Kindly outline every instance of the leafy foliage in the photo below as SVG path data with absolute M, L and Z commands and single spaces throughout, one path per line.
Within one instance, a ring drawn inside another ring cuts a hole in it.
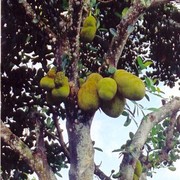
M 34 143 L 36 139 L 35 130 L 35 118 L 39 118 L 43 124 L 44 128 L 44 138 L 49 140 L 45 142 L 47 152 L 48 162 L 56 174 L 63 168 L 67 167 L 68 160 L 58 141 L 57 130 L 54 123 L 54 119 L 65 119 L 65 110 L 62 104 L 54 106 L 48 105 L 46 101 L 46 92 L 39 87 L 40 80 L 48 70 L 50 66 L 56 66 L 57 62 L 53 60 L 56 56 L 58 44 L 53 42 L 47 34 L 45 29 L 37 25 L 39 21 L 43 21 L 47 26 L 57 37 L 59 42 L 63 36 L 63 29 L 60 23 L 64 20 L 62 14 L 68 9 L 68 1 L 64 0 L 42 1 L 43 0 L 28 1 L 34 11 L 38 16 L 32 20 L 27 14 L 22 5 L 20 0 L 2 0 L 2 76 L 2 112 L 1 116 L 4 123 L 8 124 L 11 131 L 19 137 L 34 151 L 36 145 Z M 147 67 L 147 60 L 152 59 L 148 65 L 154 69 L 152 73 L 148 72 L 146 77 L 143 77 L 147 85 L 151 90 L 155 85 L 148 81 L 147 77 L 155 78 L 156 85 L 160 79 L 172 87 L 174 83 L 180 76 L 179 72 L 180 64 L 178 51 L 179 47 L 179 28 L 175 26 L 179 18 L 179 14 L 178 10 L 169 5 L 160 7 L 156 10 L 151 8 L 146 12 L 141 20 L 135 25 L 135 29 L 129 38 L 118 65 L 118 68 L 126 69 L 139 75 L 139 70 L 143 67 Z M 116 34 L 116 26 L 129 8 L 132 1 L 123 0 L 125 1 L 112 1 L 109 3 L 97 3 L 92 0 L 92 7 L 98 21 L 99 25 L 96 36 L 93 42 L 88 44 L 81 44 L 79 66 L 79 76 L 84 77 L 90 72 L 97 72 L 101 67 L 101 74 L 105 76 L 113 74 L 114 70 L 104 65 L 103 57 L 107 50 L 112 37 Z M 5 179 L 27 179 L 26 173 L 29 174 L 34 173 L 24 161 L 19 159 L 19 155 L 13 152 L 7 144 L 1 143 L 2 153 L 2 177 Z M 66 71 L 69 64 L 68 55 L 62 54 L 62 67 L 57 67 Z M 130 115 L 126 110 L 123 115 L 127 116 L 126 127 L 131 121 L 131 115 L 133 118 L 134 112 Z M 160 146 L 159 142 L 154 141 L 154 146 Z M 150 53 L 146 53 L 148 46 L 150 49 Z M 101 151 L 100 147 L 96 149 Z

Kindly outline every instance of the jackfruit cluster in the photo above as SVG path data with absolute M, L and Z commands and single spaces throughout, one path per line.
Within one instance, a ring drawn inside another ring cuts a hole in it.
M 133 178 L 133 180 L 139 180 L 140 177 L 142 173 L 142 166 L 140 161 L 138 160 L 137 160 L 134 173 Z
M 78 94 L 78 104 L 81 109 L 86 111 L 91 110 L 96 110 L 100 107 L 105 114 L 111 117 L 115 118 L 121 115 L 122 111 L 123 112 L 126 101 L 126 98 L 132 100 L 141 100 L 145 95 L 145 86 L 142 80 L 136 76 L 124 70 L 119 69 L 115 71 L 112 77 L 105 77 L 103 78 L 100 74 L 96 73 L 93 73 L 88 76 L 86 81 L 82 84 L 81 82 L 80 84 L 80 88 Z
M 81 29 L 80 35 L 80 39 L 84 42 L 89 43 L 87 42 L 92 42 L 96 34 L 97 27 L 96 25 L 97 23 L 95 17 L 91 15 L 87 16 L 89 17 L 86 17 L 83 23 L 83 25 Z
M 51 69 L 50 69 L 47 74 L 42 79 L 41 77 L 40 83 L 40 87 L 46 90 L 47 90 L 47 92 L 46 99 L 49 104 L 56 104 L 56 103 L 64 101 L 69 95 L 70 91 L 70 85 L 69 87 L 68 77 L 65 76 L 64 72 L 57 72 L 55 67 Z

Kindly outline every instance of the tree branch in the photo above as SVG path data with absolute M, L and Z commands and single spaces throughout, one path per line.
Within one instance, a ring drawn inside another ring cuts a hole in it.
M 95 166 L 94 174 L 98 176 L 101 180 L 111 180 L 110 176 L 109 178 L 106 174 L 103 174 L 105 173 L 98 168 L 100 167 L 95 164 L 94 166 Z
M 29 148 L 21 139 L 11 132 L 11 130 L 1 121 L 0 129 L 1 131 L 0 136 L 4 142 L 8 144 L 14 151 L 18 153 L 23 160 L 27 162 L 27 163 L 31 168 L 31 169 L 35 171 L 38 176 L 40 180 L 56 180 L 56 178 L 54 174 L 47 163 L 45 164 L 44 165 L 44 160 L 40 151 L 38 151 L 35 153 L 32 152 Z
M 80 31 L 82 19 L 82 15 L 84 3 L 84 1 L 79 0 L 75 1 L 73 0 L 69 0 L 69 6 L 70 22 L 70 26 L 68 30 L 68 34 L 70 46 L 69 52 L 70 50 L 70 55 L 71 63 L 69 75 L 71 81 L 73 81 L 76 87 L 78 85 L 77 81 L 78 77 L 78 64 L 80 53 L 79 54 L 80 46 L 80 40 L 79 42 L 80 36 Z
M 68 160 L 69 163 L 70 161 L 70 155 L 69 150 L 68 150 L 63 138 L 62 131 L 64 130 L 61 129 L 59 124 L 58 121 L 57 117 L 52 118 L 54 119 L 55 126 L 57 130 L 58 138 L 59 136 L 58 140 L 62 148 L 64 153 Z
M 118 67 L 117 66 L 118 62 L 122 54 L 124 47 L 129 36 L 134 29 L 134 26 L 138 19 L 141 14 L 148 8 L 152 6 L 158 5 L 161 3 L 166 3 L 171 1 L 169 0 L 159 0 L 147 1 L 151 3 L 149 4 L 143 4 L 143 1 L 141 0 L 134 0 L 133 4 L 132 5 L 129 9 L 126 16 L 125 15 L 117 26 L 117 36 L 114 36 L 112 40 L 108 51 L 106 55 L 105 56 L 106 63 L 112 66 Z
M 20 3 L 23 7 L 25 9 L 26 13 L 29 17 L 29 18 L 33 20 L 31 21 L 35 23 L 34 24 L 38 26 L 40 29 L 45 31 L 47 36 L 51 39 L 50 42 L 53 42 L 55 45 L 58 39 L 57 35 L 41 20 L 40 20 L 35 12 L 32 8 L 30 4 L 25 0 L 22 0 Z
M 142 149 L 145 143 L 152 128 L 153 127 L 157 124 L 163 120 L 167 117 L 171 117 L 180 110 L 180 97 L 175 97 L 169 102 L 160 108 L 156 111 L 149 114 L 143 119 L 137 131 L 134 136 L 130 145 L 127 151 L 124 155 L 124 157 L 120 167 L 121 176 L 120 179 L 123 180 L 128 179 L 132 179 L 136 162 L 136 161 L 139 157 Z

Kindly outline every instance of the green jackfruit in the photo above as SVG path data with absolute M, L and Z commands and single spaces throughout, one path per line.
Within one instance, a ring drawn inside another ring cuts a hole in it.
M 47 76 L 43 76 L 45 77 L 41 78 L 40 83 L 40 87 L 41 87 L 46 90 L 50 90 L 54 88 L 55 86 L 54 79 Z
M 93 81 L 87 81 L 89 82 L 85 82 L 79 90 L 78 93 L 78 104 L 81 109 L 85 111 L 93 110 L 97 110 L 99 106 L 99 99 L 97 91 L 96 83 Z
M 47 92 L 46 96 L 46 100 L 48 104 L 53 105 L 54 105 L 58 104 L 62 102 L 62 99 L 58 98 L 55 98 L 53 97 L 51 92 Z
M 96 86 L 99 81 L 100 80 L 103 78 L 99 73 L 91 73 L 87 78 L 86 82 L 90 82 L 89 81 L 95 82 Z
M 47 76 L 53 78 L 56 76 L 56 72 L 57 68 L 55 67 L 51 68 L 47 73 Z
M 55 98 L 63 98 L 63 99 L 68 97 L 70 92 L 70 88 L 69 85 L 65 85 L 61 86 L 57 88 L 52 89 L 52 96 Z
M 96 19 L 91 15 L 87 17 L 86 17 L 83 23 L 83 26 L 80 33 L 80 37 L 82 41 L 87 42 L 92 42 L 96 34 L 97 27 L 96 26 Z
M 80 88 L 85 82 L 86 81 L 82 78 L 80 78 L 79 77 L 78 82 Z
M 100 80 L 99 81 L 97 85 L 98 94 L 101 99 L 104 100 L 109 100 L 114 99 L 112 98 L 116 95 L 117 89 L 117 85 L 115 80 L 111 78 L 107 77 L 105 78 L 104 78 Z
M 107 115 L 113 118 L 115 118 L 119 117 L 122 112 L 123 112 L 126 101 L 124 97 L 123 97 L 118 94 L 116 94 L 114 98 L 112 100 L 108 101 L 101 101 L 101 106 L 100 106 L 103 112 Z
M 83 23 L 83 27 L 96 26 L 96 22 L 97 24 L 95 17 L 91 15 L 87 17 L 86 17 Z
M 57 87 L 65 85 L 68 85 L 68 77 L 65 76 L 64 72 L 57 72 L 57 73 L 54 79 L 55 84 Z
M 95 26 L 91 26 L 87 27 L 82 27 L 80 34 L 80 37 L 82 41 L 88 43 L 88 42 L 92 42 L 96 34 L 96 30 L 97 30 Z
M 141 176 L 142 172 L 142 166 L 140 161 L 138 160 L 137 160 L 135 169 L 134 173 L 139 177 Z
M 145 95 L 145 86 L 142 80 L 136 76 L 124 70 L 119 69 L 119 70 L 116 71 L 113 76 L 113 79 L 116 81 L 118 89 L 118 92 L 126 98 L 130 99 L 131 100 L 141 100 Z
M 139 180 L 139 178 L 135 173 L 133 176 L 133 180 Z

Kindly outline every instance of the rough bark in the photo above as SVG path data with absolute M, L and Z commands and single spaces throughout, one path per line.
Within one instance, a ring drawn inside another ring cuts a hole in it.
M 133 138 L 128 150 L 127 151 L 124 155 L 124 157 L 120 167 L 121 177 L 118 179 L 123 180 L 128 180 L 133 179 L 133 175 L 136 162 L 140 155 L 140 153 L 145 143 L 152 128 L 153 127 L 157 124 L 163 120 L 167 117 L 173 117 L 179 110 L 180 112 L 180 97 L 175 97 L 169 102 L 160 108 L 156 111 L 149 114 L 143 119 L 138 129 Z
M 70 158 L 70 162 L 69 179 L 72 180 L 91 180 L 93 179 L 94 169 L 94 152 L 93 145 L 90 134 L 91 123 L 93 117 L 89 115 L 89 119 L 83 118 L 85 122 L 80 122 L 77 120 L 72 119 L 67 117 L 67 123 L 66 123 L 68 135 L 69 142 Z
M 39 178 L 39 180 L 56 180 L 56 178 L 54 174 L 48 164 L 47 161 L 46 157 L 44 157 L 44 154 L 39 148 L 34 154 L 29 148 L 21 139 L 11 132 L 11 130 L 1 121 L 0 129 L 1 131 L 0 136 L 2 140 L 10 146 L 13 150 L 19 154 L 20 158 L 21 158 L 26 161 L 31 168 L 31 169 L 35 171 Z

